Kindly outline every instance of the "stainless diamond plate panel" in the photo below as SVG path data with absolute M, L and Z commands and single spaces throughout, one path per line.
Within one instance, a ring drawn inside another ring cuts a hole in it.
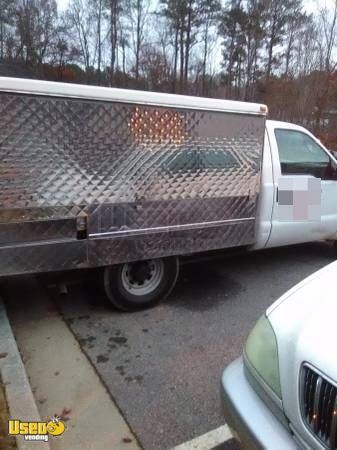
M 87 241 L 74 241 L 44 242 L 39 243 L 8 246 L 0 246 L 0 276 L 17 274 L 45 272 L 61 270 L 66 270 L 83 268 L 87 267 Z
M 0 242 L 5 244 L 76 237 L 76 216 L 84 211 L 88 217 L 89 246 L 84 265 L 101 265 L 141 258 L 193 252 L 252 243 L 254 239 L 254 218 L 259 190 L 260 170 L 265 123 L 263 117 L 239 114 L 142 106 L 120 103 L 28 95 L 0 93 Z
M 47 219 L 41 221 L 35 220 L 28 222 L 18 222 L 0 223 L 0 246 L 2 245 L 35 241 L 43 241 L 53 239 L 76 239 L 77 235 L 76 230 L 76 219 Z
M 129 236 L 121 238 L 98 238 L 89 241 L 90 264 L 94 266 L 102 266 L 129 261 L 173 255 L 182 255 L 196 252 L 200 252 L 230 247 L 247 245 L 247 242 L 252 242 L 254 238 L 253 220 L 234 224 L 228 224 L 225 226 L 212 226 L 205 228 L 174 231 L 174 232 L 167 231 L 158 233 L 150 233 L 139 236 Z

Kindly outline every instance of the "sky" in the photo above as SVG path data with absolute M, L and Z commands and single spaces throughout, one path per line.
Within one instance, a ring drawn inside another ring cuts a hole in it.
M 318 12 L 318 10 L 326 6 L 328 9 L 332 9 L 335 1 L 337 0 L 303 0 L 304 9 L 305 9 L 307 13 L 312 13 L 314 14 Z M 218 70 L 221 65 L 222 57 L 222 49 L 220 41 L 214 45 L 212 52 L 212 58 L 210 58 L 211 62 L 209 68 L 211 72 Z M 56 0 L 58 5 L 59 12 L 64 11 L 67 7 L 69 3 L 69 0 Z M 151 0 L 151 10 L 155 11 L 159 3 L 159 0 Z M 228 0 L 221 0 L 221 3 L 224 5 Z
M 59 11 L 61 11 L 65 10 L 68 4 L 68 0 L 57 0 L 58 8 Z
M 332 9 L 333 8 L 334 2 L 336 0 L 327 0 L 323 1 L 317 0 L 304 0 L 305 9 L 309 12 L 314 12 L 321 8 L 325 6 Z
M 309 12 L 313 12 L 313 13 L 326 4 L 329 8 L 333 6 L 335 0 L 322 0 L 324 1 L 318 0 L 305 0 L 303 1 L 305 9 Z M 60 11 L 65 10 L 69 2 L 69 0 L 57 0 L 58 6 Z M 152 0 L 152 1 L 155 7 L 157 0 Z M 224 3 L 224 0 L 221 1 Z

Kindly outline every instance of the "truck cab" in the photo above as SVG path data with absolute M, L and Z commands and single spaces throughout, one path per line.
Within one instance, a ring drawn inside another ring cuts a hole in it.
M 260 198 L 258 204 L 256 226 L 256 243 L 252 248 L 257 249 L 288 245 L 326 239 L 336 239 L 337 227 L 337 163 L 335 158 L 322 144 L 318 139 L 305 128 L 289 123 L 267 120 L 265 134 L 264 151 L 262 163 Z

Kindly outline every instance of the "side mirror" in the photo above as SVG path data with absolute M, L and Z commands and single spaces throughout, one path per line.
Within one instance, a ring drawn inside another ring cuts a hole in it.
M 333 160 L 331 158 L 330 163 L 330 167 L 331 177 L 333 180 L 337 180 L 337 163 Z

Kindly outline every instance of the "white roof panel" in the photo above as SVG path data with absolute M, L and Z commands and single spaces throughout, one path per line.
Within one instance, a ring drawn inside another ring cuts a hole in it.
M 206 110 L 258 115 L 267 115 L 267 107 L 261 104 L 219 99 L 162 93 L 105 87 L 67 83 L 54 82 L 31 79 L 0 77 L 0 91 L 6 92 L 53 96 L 106 101 L 129 103 L 189 109 Z

